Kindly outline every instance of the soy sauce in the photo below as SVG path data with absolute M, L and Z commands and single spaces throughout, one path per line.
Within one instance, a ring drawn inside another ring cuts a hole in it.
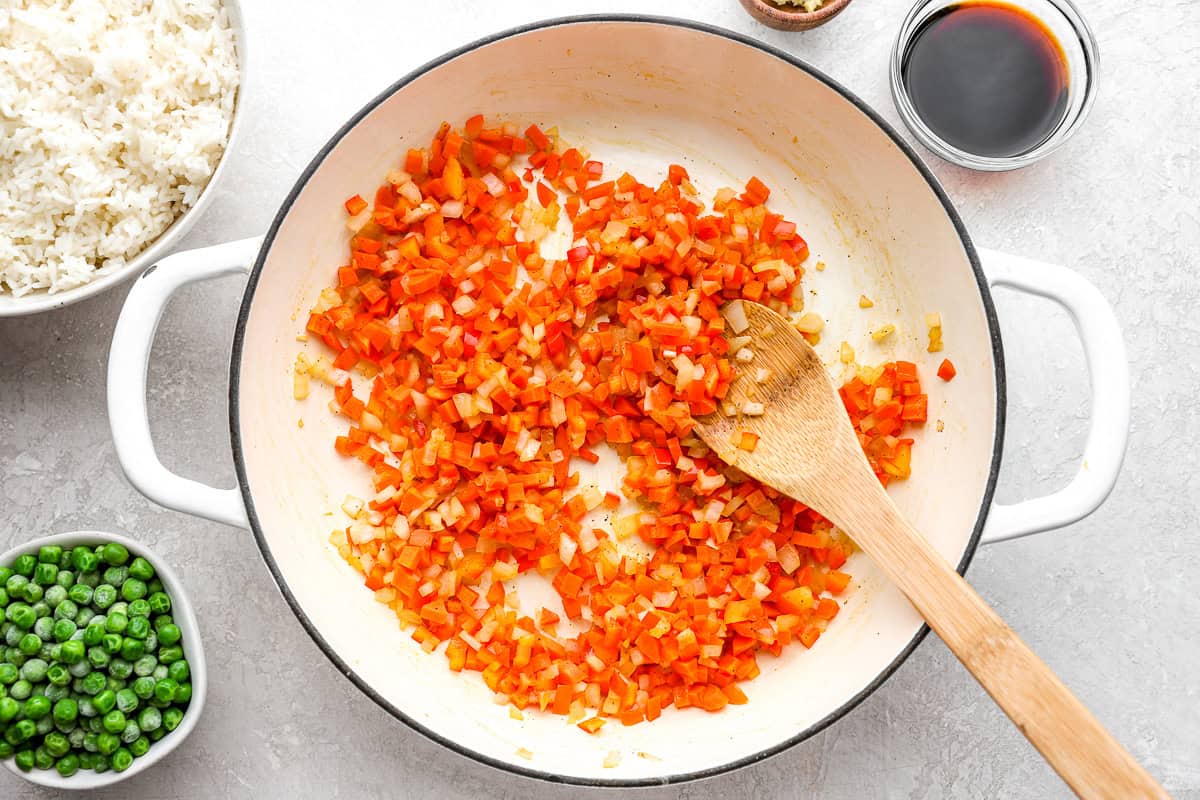
M 959 149 L 978 156 L 1004 158 L 1024 154 L 1048 139 L 1067 111 L 1068 66 L 1060 43 L 1041 21 L 1009 3 L 970 0 L 947 7 L 930 16 L 913 35 L 902 63 L 902 80 L 917 114 L 939 138 Z

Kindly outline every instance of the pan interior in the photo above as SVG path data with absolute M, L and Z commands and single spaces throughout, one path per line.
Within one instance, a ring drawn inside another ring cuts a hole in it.
M 575 781 L 652 781 L 710 771 L 758 757 L 806 734 L 849 705 L 898 659 L 921 630 L 920 618 L 866 558 L 855 555 L 846 568 L 855 576 L 844 609 L 812 651 L 792 645 L 781 658 L 761 657 L 762 676 L 743 686 L 751 702 L 716 713 L 669 710 L 655 723 L 624 727 L 614 722 L 592 737 L 553 715 L 527 712 L 519 721 L 494 700 L 477 674 L 451 674 L 441 654 L 425 655 L 328 543 L 329 531 L 346 524 L 339 508 L 344 496 L 370 494 L 367 470 L 335 454 L 332 439 L 346 427 L 326 409 L 330 395 L 315 386 L 308 402 L 292 400 L 290 369 L 298 352 L 319 353 L 318 344 L 297 342 L 311 304 L 345 258 L 348 235 L 342 201 L 356 192 L 368 197 L 410 146 L 424 146 L 443 119 L 458 124 L 473 113 L 558 127 L 570 143 L 587 148 L 614 175 L 626 170 L 648 183 L 657 184 L 671 162 L 682 163 L 709 203 L 714 190 L 758 175 L 772 190 L 771 204 L 796 222 L 812 248 L 804 283 L 807 307 L 828 320 L 818 351 L 837 372 L 839 344 L 848 341 L 864 364 L 904 357 L 917 362 L 930 397 L 930 424 L 916 436 L 913 479 L 893 489 L 898 504 L 952 564 L 963 560 L 987 496 L 996 432 L 996 367 L 985 305 L 962 237 L 935 190 L 895 141 L 839 90 L 774 54 L 713 32 L 659 23 L 611 20 L 537 28 L 484 44 L 429 69 L 385 97 L 329 149 L 294 199 L 268 246 L 246 314 L 233 400 L 246 484 L 265 554 L 296 605 L 335 658 L 389 708 L 434 735 L 494 764 Z M 943 316 L 946 353 L 927 354 L 926 312 Z M 619 483 L 619 463 L 606 458 L 592 477 L 609 488 Z M 942 356 L 952 356 L 960 375 L 948 385 L 933 376 Z M 897 332 L 880 345 L 868 333 L 888 322 Z M 872 298 L 874 308 L 859 309 L 860 294 Z M 603 766 L 613 750 L 621 755 L 617 766 Z

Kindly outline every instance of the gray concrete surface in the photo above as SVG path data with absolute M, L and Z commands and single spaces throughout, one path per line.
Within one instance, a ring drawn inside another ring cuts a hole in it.
M 1200 798 L 1200 456 L 1200 321 L 1195 256 L 1200 247 L 1198 210 L 1200 5 L 1191 2 L 1092 0 L 1083 5 L 1102 49 L 1101 91 L 1091 120 L 1066 149 L 1042 164 L 1012 174 L 973 174 L 926 157 L 958 205 L 977 243 L 1070 265 L 1094 281 L 1117 306 L 1132 360 L 1134 410 L 1131 443 L 1123 477 L 1108 504 L 1090 519 L 1061 531 L 987 548 L 976 557 L 968 578 L 1177 798 Z M 213 684 L 205 715 L 190 740 L 157 768 L 97 797 L 106 800 L 157 798 L 601 798 L 616 792 L 569 789 L 507 775 L 444 750 L 394 721 L 336 673 L 286 609 L 247 533 L 158 509 L 128 486 L 112 453 L 103 384 L 109 339 L 125 287 L 66 310 L 30 319 L 0 320 L 0 549 L 43 533 L 91 527 L 121 529 L 149 542 L 184 573 L 203 627 Z M 398 75 L 455 45 L 520 22 L 559 13 L 637 9 L 704 19 L 778 44 L 830 72 L 898 124 L 887 90 L 885 62 L 908 0 L 860 0 L 835 22 L 815 32 L 785 35 L 756 25 L 734 0 L 683 0 L 531 3 L 245 0 L 252 64 L 242 140 L 214 205 L 183 244 L 195 247 L 262 232 L 303 164 L 350 113 Z M 936 639 L 929 638 L 887 684 L 841 722 L 792 750 L 749 769 L 681 787 L 626 791 L 628 798 L 826 797 L 831 798 L 1050 798 L 1068 796 L 1064 787 Z M 1047 304 L 1002 293 L 997 297 L 1010 367 L 1010 420 L 1000 492 L 1002 501 L 1045 492 L 1070 476 L 1086 430 L 1086 374 L 1066 316 Z M 154 352 L 149 403 L 165 463 L 192 477 L 228 485 L 233 475 L 227 439 L 225 379 L 241 279 L 229 279 L 186 290 L 168 310 Z M 2 771 L 0 798 L 51 798 Z

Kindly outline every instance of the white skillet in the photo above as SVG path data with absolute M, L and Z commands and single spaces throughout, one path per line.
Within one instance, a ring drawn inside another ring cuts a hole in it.
M 913 478 L 893 491 L 897 504 L 949 561 L 964 570 L 977 546 L 1065 525 L 1090 513 L 1106 498 L 1119 471 L 1128 427 L 1129 385 L 1123 343 L 1110 308 L 1095 288 L 1069 269 L 976 249 L 932 174 L 878 115 L 833 81 L 793 57 L 738 34 L 688 22 L 642 17 L 590 17 L 551 21 L 502 33 L 448 54 L 402 79 L 351 119 L 304 171 L 265 237 L 169 256 L 134 285 L 116 330 L 109 366 L 109 408 L 118 455 L 132 483 L 153 500 L 174 509 L 252 530 L 276 583 L 303 625 L 340 671 L 395 717 L 449 747 L 494 766 L 545 779 L 585 784 L 657 784 L 711 775 L 762 759 L 814 734 L 850 710 L 894 671 L 926 632 L 917 614 L 866 558 L 856 557 L 848 565 L 856 580 L 844 611 L 814 649 L 789 648 L 780 659 L 762 658 L 763 675 L 744 687 L 751 702 L 714 715 L 692 709 L 665 713 L 659 721 L 630 727 L 612 724 L 590 737 L 557 717 L 532 713 L 513 721 L 475 674 L 451 674 L 440 656 L 423 654 L 326 541 L 344 495 L 368 492 L 365 472 L 335 454 L 331 444 L 342 423 L 330 415 L 319 390 L 303 405 L 291 400 L 290 368 L 298 351 L 307 308 L 345 257 L 344 198 L 369 194 L 410 145 L 424 144 L 442 120 L 461 122 L 474 112 L 554 126 L 608 165 L 654 183 L 675 160 L 685 164 L 705 194 L 757 174 L 773 189 L 772 204 L 797 221 L 813 252 L 806 282 L 808 306 L 829 320 L 820 350 L 833 366 L 840 341 L 849 340 L 864 363 L 900 357 L 917 360 L 931 395 L 931 417 L 944 421 L 942 433 L 932 423 L 918 435 Z M 1008 507 L 991 502 L 1003 443 L 1005 382 L 999 329 L 989 291 L 997 284 L 1044 296 L 1062 305 L 1076 321 L 1092 378 L 1092 428 L 1078 474 L 1065 489 Z M 157 461 L 146 418 L 145 371 L 156 323 L 170 295 L 185 283 L 238 272 L 251 272 L 237 326 L 229 392 L 231 442 L 240 486 L 221 490 L 178 477 Z M 946 353 L 927 354 L 924 314 L 938 310 L 945 324 Z M 932 376 L 942 356 L 953 358 L 960 375 L 947 385 Z M 885 346 L 872 343 L 867 332 L 887 321 L 899 330 Z M 614 458 L 597 475 L 611 485 L 617 478 Z M 861 293 L 875 299 L 873 310 L 858 309 Z M 539 586 L 522 586 L 522 593 L 545 597 Z M 621 756 L 617 766 L 603 766 L 612 750 Z

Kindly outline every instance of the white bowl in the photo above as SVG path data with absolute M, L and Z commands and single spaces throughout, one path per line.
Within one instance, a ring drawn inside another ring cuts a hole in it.
M 0 761 L 8 771 L 31 783 L 60 790 L 92 790 L 114 785 L 146 770 L 170 753 L 184 741 L 195 727 L 203 709 L 207 686 L 206 664 L 197 621 L 181 581 L 164 559 L 147 546 L 122 535 L 101 531 L 83 530 L 45 536 L 19 544 L 0 555 L 0 564 L 8 564 L 20 555 L 33 552 L 46 545 L 58 545 L 66 549 L 81 545 L 92 546 L 107 542 L 117 542 L 125 546 L 132 556 L 141 556 L 151 563 L 172 601 L 172 615 L 177 621 L 182 633 L 182 644 L 191 673 L 192 697 L 180 725 L 153 744 L 145 755 L 135 759 L 130 767 L 122 772 L 108 771 L 101 773 L 82 769 L 70 777 L 63 777 L 57 771 L 36 769 L 25 772 L 16 767 L 13 757 Z
M 221 177 L 240 130 L 241 111 L 246 71 L 246 38 L 239 0 L 221 0 L 227 11 L 235 39 L 238 79 L 237 93 L 228 137 L 221 155 L 211 177 L 194 204 L 181 215 L 140 253 L 119 269 L 101 275 L 82 285 L 59 292 L 40 290 L 18 297 L 6 292 L 0 292 L 0 318 L 30 315 L 61 308 L 101 293 L 139 274 L 168 254 L 181 237 L 191 228 L 215 195 L 215 186 Z

